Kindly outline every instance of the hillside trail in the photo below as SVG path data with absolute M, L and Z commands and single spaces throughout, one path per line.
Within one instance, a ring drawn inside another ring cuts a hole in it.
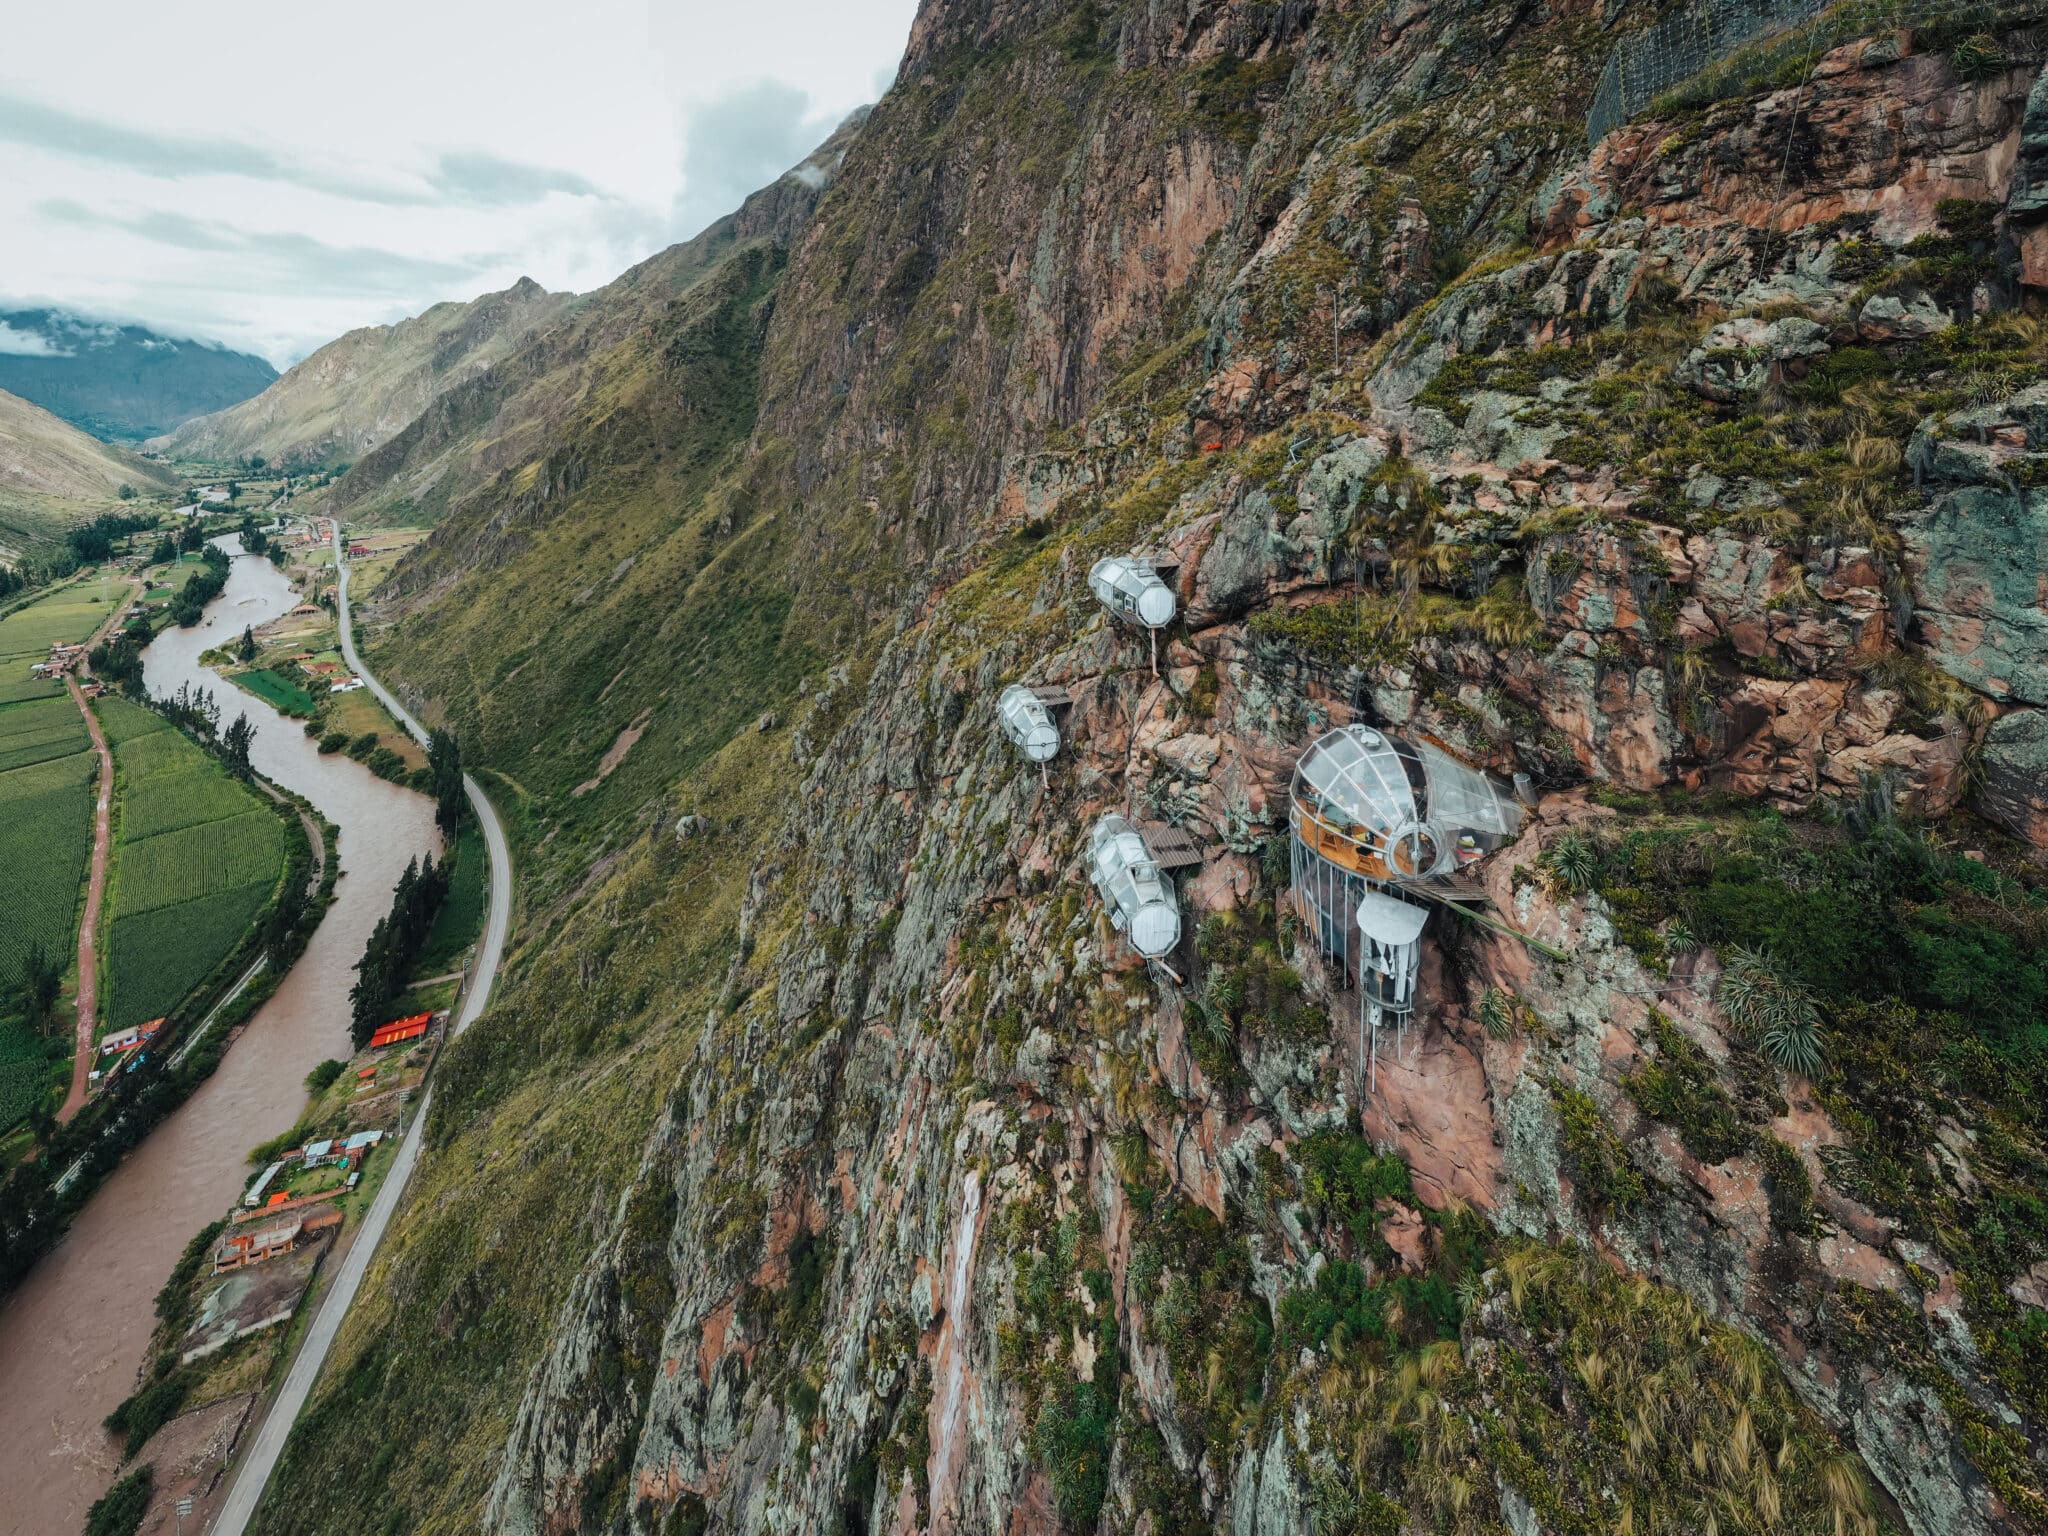
M 84 1104 L 97 1037 L 98 928 L 109 858 L 114 767 L 109 745 L 74 673 L 66 678 L 67 687 L 87 726 L 99 763 L 93 842 L 86 901 L 77 943 L 78 976 L 73 1070 L 67 1095 L 56 1116 L 59 1123 L 68 1122 Z M 125 615 L 136 590 L 130 582 L 127 595 L 86 643 L 87 652 L 101 643 Z

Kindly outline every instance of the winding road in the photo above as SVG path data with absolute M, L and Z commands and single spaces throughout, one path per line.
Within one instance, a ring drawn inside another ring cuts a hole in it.
M 417 1163 L 432 1098 L 431 1081 L 405 1133 L 395 1161 L 320 1304 L 292 1366 L 239 1467 L 232 1488 L 213 1527 L 213 1536 L 240 1536 L 247 1530 L 261 1495 L 396 1210 Z M 465 789 L 486 841 L 490 872 L 488 907 L 472 983 L 466 988 L 450 1034 L 460 1034 L 484 1009 L 500 965 L 511 914 L 512 890 L 509 848 L 496 811 L 473 778 L 464 774 Z M 330 520 L 337 573 L 337 607 L 342 651 L 350 667 L 414 737 L 426 746 L 429 734 L 362 663 L 355 649 L 348 597 L 348 573 L 338 520 Z

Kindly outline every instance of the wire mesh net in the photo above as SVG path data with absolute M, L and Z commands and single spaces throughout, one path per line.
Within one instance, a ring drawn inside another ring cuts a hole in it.
M 1811 59 L 1842 42 L 1901 28 L 1936 27 L 1959 34 L 1987 33 L 2040 20 L 2048 7 L 2037 0 L 1844 0 L 1689 0 L 1647 27 L 1620 39 L 1606 63 L 1587 116 L 1588 143 L 1597 144 L 1605 135 L 1642 114 L 1657 99 L 1741 55 L 1760 86 L 1780 66 Z

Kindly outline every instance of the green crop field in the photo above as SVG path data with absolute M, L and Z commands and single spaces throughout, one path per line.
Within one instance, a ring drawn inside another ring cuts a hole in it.
M 36 678 L 30 674 L 33 663 L 40 658 L 31 653 L 15 657 L 0 657 L 0 703 L 10 703 L 22 700 L 52 697 L 65 692 L 62 683 L 53 679 Z
M 237 782 L 196 744 L 158 718 L 123 701 L 104 700 L 101 716 L 114 745 L 120 789 L 120 817 L 110 895 L 111 922 L 106 960 L 106 1024 L 114 1030 L 147 1021 L 172 1010 L 240 939 L 274 890 L 283 863 L 284 837 L 276 816 L 252 789 Z
M 75 753 L 88 747 L 91 739 L 76 705 L 68 695 L 59 698 L 34 700 L 0 707 L 0 772 Z
M 104 734 L 109 743 L 116 746 L 134 738 L 170 729 L 169 722 L 155 712 L 115 695 L 108 695 L 99 700 L 95 707 Z
M 266 893 L 275 883 L 282 860 L 281 833 L 276 815 L 260 807 L 234 815 L 152 835 L 132 842 L 124 837 L 121 858 L 122 915 L 145 912 L 193 899 L 260 884 Z M 167 778 L 152 782 L 166 786 L 173 781 Z
M 314 701 L 310 693 L 274 671 L 264 668 L 233 674 L 232 681 L 287 715 L 304 716 L 313 713 Z
M 77 644 L 88 638 L 108 616 L 126 587 L 108 581 L 103 594 L 101 581 L 89 580 L 66 585 L 0 619 L 0 657 L 33 657 L 39 659 L 55 644 Z
M 32 944 L 41 943 L 50 954 L 68 958 L 74 946 L 79 894 L 91 847 L 93 753 L 81 751 L 0 773 L 0 870 L 7 870 L 6 921 L 0 924 L 0 987 L 10 987 L 19 979 L 21 964 Z
M 271 885 L 250 886 L 117 919 L 111 930 L 107 971 L 109 998 L 106 1023 L 109 1031 L 128 1027 L 168 1014 L 242 937 L 270 895 Z

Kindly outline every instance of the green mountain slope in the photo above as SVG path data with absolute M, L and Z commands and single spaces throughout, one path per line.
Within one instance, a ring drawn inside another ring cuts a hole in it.
M 141 493 L 171 489 L 173 481 L 165 468 L 117 446 L 100 441 L 28 401 L 0 391 L 0 555 L 18 555 L 29 548 L 57 537 L 70 525 L 120 505 L 119 492 L 124 484 Z
M 365 516 L 428 511 L 438 529 L 378 590 L 375 662 L 460 737 L 513 824 L 523 908 L 503 993 L 442 1060 L 420 1182 L 263 1505 L 263 1530 L 1160 1532 L 2035 1531 L 2048 1528 L 2042 1467 L 2048 971 L 2041 964 L 2048 674 L 2032 609 L 2047 450 L 2042 46 L 2023 15 L 1898 33 L 1847 6 L 1729 57 L 1590 149 L 1584 115 L 1610 50 L 1651 15 L 1585 5 L 1088 5 L 925 0 L 896 86 L 809 174 L 769 189 L 715 237 L 658 257 L 432 409 L 335 488 Z M 1290 773 L 1311 740 L 1353 721 L 1413 733 L 1530 788 L 1532 813 L 1471 870 L 1487 923 L 1430 916 L 1415 1018 L 1366 1073 L 1361 996 L 1290 888 Z M 1186 938 L 1159 968 L 1134 958 L 1087 878 L 1088 830 L 1108 812 L 1179 829 L 1202 859 L 1175 878 Z M 1095 559 L 1142 549 L 1171 571 L 1180 612 L 1157 646 L 1108 620 L 1086 584 Z M 1064 692 L 1061 753 L 1042 778 L 1003 738 L 993 701 L 1015 680 Z
M 188 422 L 149 446 L 177 457 L 207 461 L 239 461 L 258 454 L 274 464 L 295 467 L 336 464 L 357 459 L 400 431 L 444 391 L 467 380 L 512 352 L 529 332 L 550 322 L 570 302 L 570 295 L 549 293 L 527 278 L 510 288 L 463 303 L 442 303 L 399 323 L 355 330 L 317 350 L 252 399 Z

